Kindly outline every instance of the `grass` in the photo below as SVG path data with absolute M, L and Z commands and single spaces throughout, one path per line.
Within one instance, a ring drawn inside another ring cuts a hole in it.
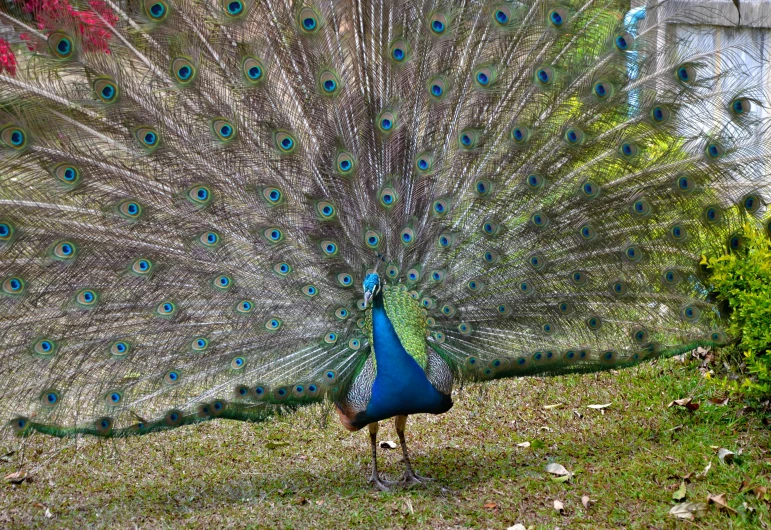
M 554 378 L 527 378 L 465 388 L 455 395 L 456 406 L 444 416 L 410 417 L 407 434 L 417 472 L 437 479 L 430 486 L 377 493 L 365 482 L 371 460 L 366 431 L 352 434 L 343 430 L 330 410 L 315 407 L 261 424 L 216 421 L 143 437 L 117 440 L 59 440 L 37 435 L 24 441 L 12 437 L 0 438 L 0 468 L 2 476 L 21 470 L 32 474 L 32 480 L 16 485 L 4 480 L 0 487 L 0 527 L 219 528 L 223 527 L 318 528 L 506 528 L 516 523 L 535 528 L 769 528 L 769 506 L 749 491 L 739 492 L 742 482 L 771 487 L 770 435 L 757 412 L 742 413 L 743 404 L 714 405 L 707 400 L 718 391 L 700 376 L 698 369 L 671 359 L 617 372 Z M 678 521 L 668 514 L 674 493 L 687 473 L 695 474 L 687 485 L 688 501 L 706 501 L 708 494 L 727 493 L 728 504 L 739 512 L 733 516 L 711 505 L 705 515 L 694 522 Z M 380 451 L 380 469 L 393 478 L 403 471 L 399 449 Z M 554 482 L 543 468 L 553 461 L 576 473 L 571 482 Z M 702 406 L 695 412 L 666 405 L 673 400 L 690 396 Z M 722 464 L 716 455 L 719 446 L 738 453 L 733 464 Z M 381 426 L 380 440 L 397 439 L 391 421 Z M 583 494 L 596 501 L 588 510 L 581 505 Z M 612 403 L 603 413 L 586 405 Z M 554 499 L 564 503 L 563 515 L 554 509 Z M 536 449 L 516 446 L 524 441 L 535 442 Z M 712 467 L 704 478 L 695 478 L 710 463 Z

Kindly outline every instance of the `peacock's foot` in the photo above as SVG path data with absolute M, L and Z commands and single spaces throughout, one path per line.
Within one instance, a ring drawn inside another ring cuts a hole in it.
M 396 485 L 396 482 L 383 479 L 380 478 L 379 474 L 373 473 L 370 477 L 368 481 L 374 485 L 378 490 L 386 492 L 391 491 L 390 486 Z
M 424 485 L 434 480 L 433 478 L 425 477 L 418 475 L 411 469 L 407 469 L 405 472 L 401 482 L 404 484 L 409 486 L 418 484 L 422 484 Z

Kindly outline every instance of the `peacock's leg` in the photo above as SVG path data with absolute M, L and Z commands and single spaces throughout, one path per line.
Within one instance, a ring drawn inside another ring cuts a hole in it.
M 405 433 L 407 420 L 407 416 L 395 416 L 395 425 L 397 433 L 399 437 L 403 453 L 403 456 L 406 468 L 405 473 L 403 478 L 403 482 L 409 484 L 422 484 L 433 479 L 417 475 L 414 471 L 409 457 L 405 439 Z
M 394 482 L 381 479 L 377 470 L 377 434 L 379 429 L 379 425 L 376 421 L 368 425 L 371 443 L 372 453 L 372 473 L 369 482 L 372 482 L 376 487 L 382 491 L 390 491 L 389 486 L 394 484 Z

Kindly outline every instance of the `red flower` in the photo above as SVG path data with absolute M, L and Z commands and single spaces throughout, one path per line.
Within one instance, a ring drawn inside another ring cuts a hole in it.
M 12 51 L 8 42 L 0 37 L 0 73 L 7 71 L 11 76 L 15 76 L 16 68 L 16 58 Z
M 63 27 L 71 27 L 76 31 L 80 33 L 85 51 L 100 51 L 110 54 L 109 41 L 111 37 L 111 32 L 107 25 L 112 26 L 117 22 L 118 18 L 101 0 L 89 0 L 90 11 L 78 11 L 71 6 L 68 0 L 26 0 L 23 8 L 25 12 L 32 13 L 35 18 L 39 29 L 59 29 Z

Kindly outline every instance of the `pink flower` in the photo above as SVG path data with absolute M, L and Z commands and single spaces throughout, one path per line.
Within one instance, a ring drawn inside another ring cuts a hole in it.
M 11 76 L 15 76 L 16 68 L 16 59 L 14 54 L 10 47 L 9 43 L 0 37 L 0 73 L 7 71 Z
M 32 13 L 36 20 L 38 28 L 42 30 L 47 29 L 52 30 L 70 26 L 81 35 L 85 51 L 100 51 L 110 54 L 109 41 L 111 37 L 111 33 L 107 26 L 114 26 L 118 19 L 117 15 L 101 0 L 89 0 L 90 11 L 78 11 L 70 5 L 69 0 L 25 0 L 23 11 Z

